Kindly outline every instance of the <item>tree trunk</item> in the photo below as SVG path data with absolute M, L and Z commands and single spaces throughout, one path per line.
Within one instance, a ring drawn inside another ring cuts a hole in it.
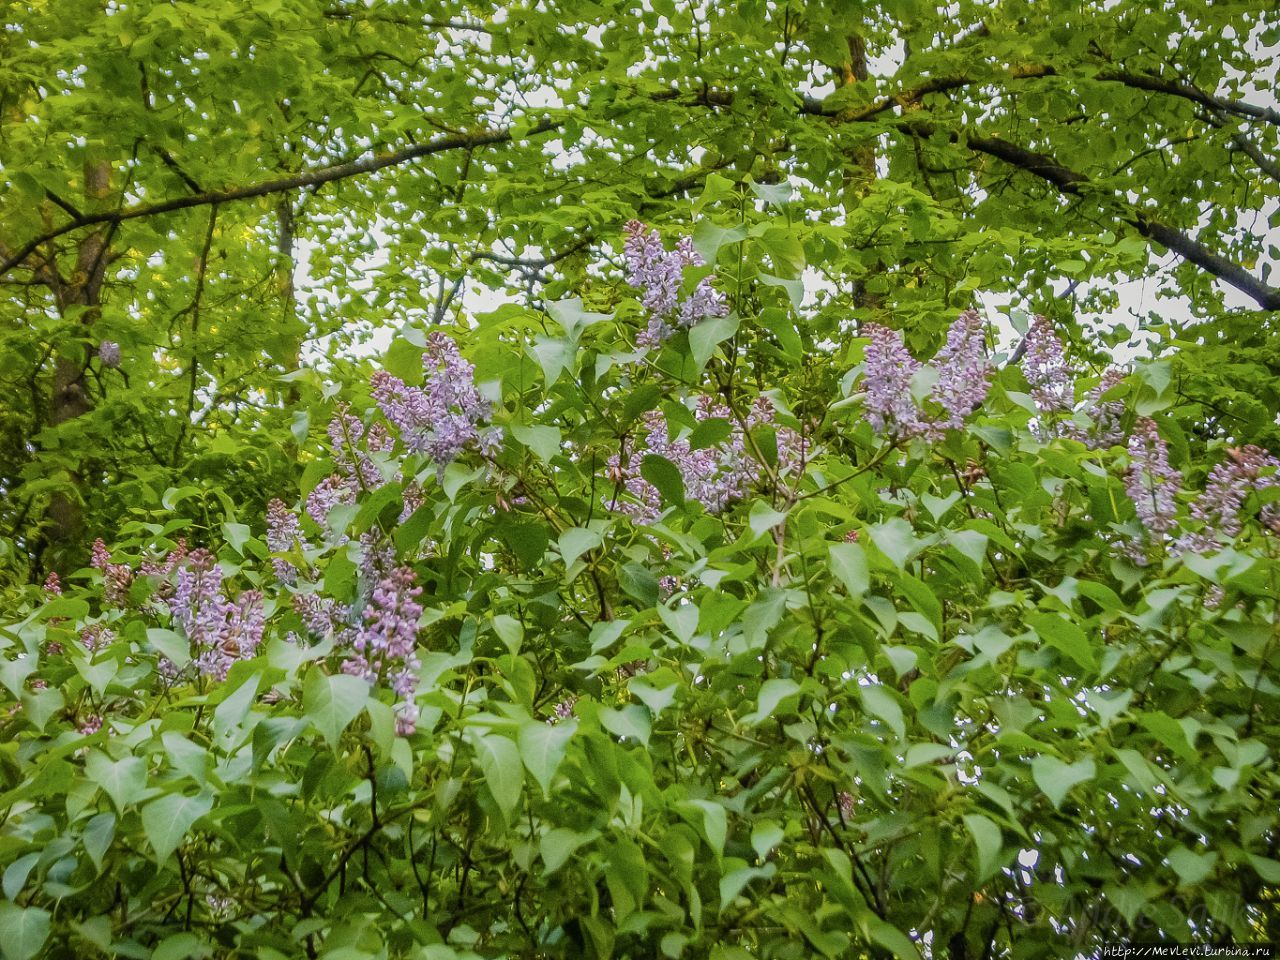
M 109 257 L 109 228 L 104 227 L 85 236 L 78 246 L 72 276 L 63 280 L 55 270 L 49 278 L 59 314 L 68 320 L 73 313 L 81 328 L 90 329 L 100 313 L 102 283 Z M 43 565 L 50 569 L 65 565 L 84 552 L 83 498 L 78 490 L 55 490 L 48 505 Z M 49 423 L 54 428 L 87 413 L 94 407 L 85 382 L 89 359 L 77 350 L 57 351 L 50 396 Z M 87 161 L 84 170 L 86 199 L 91 207 L 107 198 L 110 187 L 110 164 L 105 161 Z M 78 464 L 70 470 L 69 484 L 75 489 L 83 484 L 82 468 Z

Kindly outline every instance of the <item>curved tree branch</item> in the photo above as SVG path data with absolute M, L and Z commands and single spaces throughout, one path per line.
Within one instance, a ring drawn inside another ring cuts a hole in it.
M 175 211 L 254 198 L 323 184 L 369 173 L 449 150 L 466 149 L 509 142 L 514 136 L 510 128 L 447 135 L 397 150 L 370 155 L 362 159 L 303 171 L 295 175 L 219 190 L 214 190 L 77 217 L 32 239 L 7 256 L 0 265 L 0 276 L 20 265 L 43 243 L 85 227 L 100 224 L 113 224 Z M 523 136 L 532 136 L 553 130 L 562 125 L 560 121 L 544 119 L 524 132 Z
M 1125 220 L 1136 228 L 1144 236 L 1166 247 L 1222 281 L 1244 293 L 1266 310 L 1280 310 L 1280 288 L 1270 286 L 1255 277 L 1239 265 L 1216 253 L 1188 234 L 1147 215 L 1135 209 Z M 997 138 L 968 137 L 965 142 L 970 149 L 990 155 L 1043 179 L 1057 187 L 1061 193 L 1077 195 L 1090 178 L 1062 166 L 1048 156 Z

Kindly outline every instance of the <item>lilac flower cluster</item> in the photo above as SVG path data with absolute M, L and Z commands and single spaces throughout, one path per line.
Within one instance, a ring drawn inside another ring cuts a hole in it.
M 121 362 L 121 349 L 119 344 L 113 341 L 105 340 L 100 343 L 98 350 L 98 355 L 100 363 L 105 367 L 115 369 L 119 367 Z
M 1086 403 L 1093 422 L 1092 431 L 1075 431 L 1075 437 L 1095 449 L 1106 449 L 1124 443 L 1126 438 L 1123 422 L 1126 412 L 1124 400 L 1102 400 L 1104 395 L 1123 381 L 1129 372 L 1122 368 L 1110 367 L 1103 374 L 1098 384 L 1090 390 L 1086 398 Z
M 374 490 L 382 486 L 384 481 L 381 471 L 369 454 L 389 452 L 394 442 L 382 424 L 375 424 L 366 429 L 362 421 L 351 413 L 344 403 L 329 424 L 328 431 L 334 461 L 352 483 L 366 490 Z
M 116 633 L 104 624 L 99 623 L 85 627 L 80 634 L 80 640 L 86 650 L 92 653 L 111 645 L 116 639 Z
M 1177 543 L 1178 551 L 1203 552 L 1215 549 L 1238 536 L 1243 528 L 1243 508 L 1250 494 L 1280 485 L 1280 460 L 1255 445 L 1228 450 L 1228 459 L 1216 465 L 1209 475 L 1205 490 L 1191 506 L 1191 516 L 1202 524 L 1201 529 L 1184 534 Z M 1280 535 L 1280 510 L 1275 502 L 1264 505 L 1259 518 L 1268 530 Z
M 494 428 L 483 429 L 490 416 L 491 406 L 474 385 L 474 366 L 462 358 L 455 343 L 441 332 L 433 332 L 428 337 L 423 359 L 426 375 L 423 387 L 411 387 L 386 371 L 375 372 L 371 382 L 373 397 L 388 420 L 399 429 L 403 441 L 410 450 L 426 455 L 442 469 L 470 445 L 484 454 L 492 453 L 500 440 L 500 432 Z
M 50 571 L 43 585 L 43 590 L 48 594 L 52 596 L 61 595 L 63 591 L 60 582 L 60 578 L 56 571 Z
M 935 421 L 934 429 L 962 429 L 965 418 L 983 403 L 989 390 L 993 369 L 986 356 L 984 326 L 980 316 L 975 310 L 966 310 L 949 327 L 945 345 L 932 362 L 939 377 L 931 392 L 931 397 L 942 409 L 943 415 Z
M 266 537 L 268 549 L 274 553 L 291 551 L 298 547 L 305 549 L 307 545 L 302 533 L 298 518 L 279 498 L 269 501 L 266 517 Z M 296 581 L 298 571 L 294 564 L 285 558 L 277 557 L 272 559 L 273 569 L 277 577 L 282 583 L 291 584 Z
M 140 565 L 140 572 L 145 575 L 167 577 L 186 560 L 190 552 L 185 538 L 180 538 L 177 542 L 176 546 L 163 557 L 151 557 L 143 559 Z
M 90 713 L 84 716 L 77 724 L 77 732 L 82 736 L 91 736 L 100 731 L 103 725 L 103 718 L 100 714 Z
M 1128 442 L 1129 462 L 1125 476 L 1126 491 L 1133 502 L 1139 520 L 1145 530 L 1145 539 L 1130 542 L 1125 550 L 1133 560 L 1141 565 L 1146 563 L 1147 546 L 1162 543 L 1169 532 L 1176 524 L 1176 507 L 1175 498 L 1181 482 L 1181 473 L 1170 466 L 1167 446 L 1152 419 L 1144 417 L 1139 419 Z
M 362 625 L 354 632 L 343 671 L 348 674 L 362 677 L 373 686 L 385 680 L 400 699 L 396 709 L 397 734 L 407 736 L 414 732 L 419 712 L 414 699 L 418 680 L 417 672 L 420 665 L 416 653 L 417 627 L 423 608 L 417 601 L 423 589 L 415 585 L 416 575 L 410 567 L 400 567 L 391 571 L 375 588 L 365 609 Z
M 712 277 L 703 278 L 691 294 L 682 301 L 679 296 L 685 267 L 703 265 L 703 260 L 695 251 L 689 238 L 682 238 L 671 252 L 666 251 L 656 230 L 649 230 L 640 221 L 630 221 L 625 228 L 624 254 L 628 283 L 641 291 L 641 301 L 649 315 L 647 327 L 636 339 L 639 347 L 656 347 L 675 333 L 677 328 L 689 328 L 704 318 L 725 316 L 728 312 L 727 302 L 712 284 Z
M 1031 388 L 1031 395 L 1039 410 L 1045 414 L 1068 413 L 1073 408 L 1074 388 L 1074 378 L 1066 360 L 1062 342 L 1055 331 L 1052 322 L 1044 315 L 1037 315 L 1026 336 L 1026 347 L 1022 363 L 1023 372 Z
M 264 613 L 261 593 L 247 590 L 233 601 L 224 596 L 221 571 L 210 551 L 199 549 L 190 553 L 185 564 L 178 571 L 173 594 L 167 600 L 172 623 L 181 629 L 191 644 L 196 668 L 203 675 L 223 680 L 235 661 L 254 657 L 263 637 Z
M 733 423 L 729 437 L 722 443 L 694 450 L 685 436 L 672 437 L 670 426 L 660 412 L 650 411 L 644 419 L 643 444 L 633 452 L 613 455 L 608 462 L 608 475 L 630 495 L 629 499 L 615 502 L 613 507 L 644 523 L 654 522 L 661 511 L 661 496 L 657 488 L 641 475 L 640 466 L 646 455 L 657 455 L 671 462 L 681 474 L 686 498 L 701 503 L 708 513 L 717 513 L 742 496 L 759 475 L 760 464 L 747 453 L 747 440 L 741 424 Z M 776 429 L 779 467 L 783 470 L 794 469 L 804 458 L 804 442 L 801 436 L 789 428 Z M 733 421 L 733 413 L 726 405 L 707 397 L 701 397 L 694 416 L 699 422 L 717 418 Z M 753 405 L 746 419 L 747 430 L 774 423 L 774 410 L 767 398 L 761 397 Z
M 573 716 L 573 709 L 578 698 L 574 695 L 570 694 L 553 706 L 551 716 L 547 718 L 546 722 L 553 725 L 563 720 L 567 720 Z
M 945 345 L 929 366 L 935 376 L 927 400 L 938 408 L 938 413 L 927 412 L 918 405 L 913 394 L 913 380 L 924 365 L 911 356 L 898 332 L 877 324 L 868 324 L 865 331 L 870 340 L 865 352 L 864 391 L 867 417 L 874 429 L 900 438 L 921 437 L 938 440 L 947 429 L 960 429 L 966 419 L 986 398 L 993 370 L 985 352 L 983 324 L 975 310 L 963 313 L 949 328 Z
M 123 605 L 127 599 L 134 576 L 132 569 L 126 564 L 113 563 L 110 558 L 110 553 L 101 537 L 94 540 L 91 555 L 91 566 L 102 573 L 104 580 L 104 597 L 108 603 L 116 606 Z
M 340 474 L 335 473 L 321 481 L 311 490 L 306 502 L 306 512 L 322 530 L 326 530 L 329 515 L 337 506 L 355 504 L 357 491 L 350 479 Z
M 272 558 L 278 579 L 296 589 L 292 605 L 309 632 L 320 640 L 331 639 L 337 649 L 344 651 L 343 671 L 363 677 L 371 683 L 387 682 L 400 700 L 397 709 L 397 731 L 406 735 L 414 731 L 418 712 L 413 700 L 418 662 L 415 654 L 416 624 L 422 610 L 415 600 L 422 590 L 412 586 L 413 570 L 395 567 L 395 547 L 375 528 L 360 536 L 359 590 L 350 604 L 318 594 L 313 581 L 300 577 L 301 571 L 284 558 Z M 339 503 L 354 503 L 358 493 L 359 473 L 369 441 L 385 449 L 386 442 L 375 428 L 365 431 L 357 421 L 330 427 L 330 434 L 350 438 L 346 474 L 331 474 L 308 499 L 305 509 L 318 524 L 326 523 L 329 512 Z M 280 500 L 269 503 L 267 519 L 267 542 L 272 551 L 290 550 L 299 545 L 306 549 L 298 517 Z M 406 488 L 401 519 L 408 517 L 423 501 L 422 490 L 412 483 Z

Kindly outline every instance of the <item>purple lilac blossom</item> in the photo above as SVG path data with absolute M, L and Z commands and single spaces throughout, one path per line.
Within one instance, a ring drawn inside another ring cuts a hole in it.
M 685 438 L 672 439 L 669 425 L 658 411 L 649 411 L 644 420 L 644 443 L 642 449 L 611 457 L 608 464 L 609 474 L 633 499 L 615 504 L 616 508 L 645 523 L 655 521 L 661 509 L 661 497 L 657 489 L 641 475 L 640 466 L 644 456 L 651 454 L 665 458 L 675 466 L 682 477 L 686 499 L 701 503 L 708 513 L 718 513 L 734 500 L 739 499 L 756 476 L 757 465 L 746 456 L 743 432 L 735 426 L 729 438 L 720 444 L 693 450 Z M 705 397 L 700 400 L 695 416 L 700 421 L 716 418 L 731 419 L 731 411 L 725 406 Z
M 102 538 L 96 538 L 93 546 L 91 556 L 91 566 L 102 573 L 104 580 L 104 598 L 110 604 L 119 606 L 125 603 L 133 578 L 133 572 L 129 566 L 111 562 L 109 552 Z
M 967 416 L 980 406 L 986 399 L 994 369 L 986 356 L 984 329 L 980 315 L 974 310 L 966 310 L 949 328 L 945 345 L 932 362 L 939 377 L 931 392 L 931 398 L 944 410 L 944 416 L 933 425 L 933 432 L 944 429 L 961 429 Z
M 261 593 L 247 590 L 234 601 L 228 600 L 223 593 L 222 572 L 210 551 L 199 549 L 190 553 L 185 564 L 178 570 L 174 591 L 167 601 L 173 624 L 180 628 L 191 644 L 194 663 L 201 674 L 223 680 L 235 661 L 255 657 L 263 636 L 264 614 Z
M 395 564 L 395 549 L 393 543 L 377 529 L 371 529 L 362 535 L 359 542 L 361 550 L 360 571 L 361 580 L 370 589 L 391 573 Z
M 349 628 L 346 619 L 349 609 L 332 598 L 322 597 L 313 593 L 298 593 L 293 596 L 293 608 L 309 632 L 318 640 L 323 640 L 331 636 L 340 636 Z
M 103 719 L 101 715 L 92 713 L 86 715 L 77 725 L 77 731 L 83 736 L 90 736 L 97 733 L 103 727 Z
M 167 577 L 177 567 L 185 561 L 189 553 L 187 542 L 185 538 L 180 538 L 175 547 L 164 558 L 149 558 L 143 559 L 140 565 L 141 574 Z
M 63 591 L 60 582 L 60 578 L 56 571 L 50 571 L 43 585 L 43 590 L 50 595 L 61 595 Z
M 552 712 L 552 716 L 547 719 L 547 724 L 554 724 L 560 721 L 568 719 L 573 716 L 573 708 L 578 698 L 574 695 L 570 695 L 554 705 Z
M 865 333 L 870 339 L 864 358 L 864 372 L 865 408 L 868 421 L 877 432 L 885 432 L 897 437 L 908 437 L 922 433 L 925 427 L 911 391 L 912 378 L 922 365 L 908 352 L 898 332 L 878 324 L 866 324 Z
M 80 640 L 87 651 L 92 652 L 102 649 L 114 643 L 116 637 L 115 632 L 104 624 L 95 624 L 84 628 L 80 634 Z
M 1167 447 L 1154 420 L 1144 417 L 1136 422 L 1134 434 L 1129 438 L 1129 462 L 1125 477 L 1126 490 L 1135 507 L 1138 518 L 1145 531 L 1145 542 L 1149 544 L 1161 543 L 1176 523 L 1176 507 L 1175 498 L 1181 483 L 1181 473 L 1170 466 Z M 1141 564 L 1146 560 L 1145 548 L 1139 543 L 1129 544 L 1128 552 L 1135 561 Z
M 1228 459 L 1216 465 L 1209 474 L 1205 490 L 1192 504 L 1191 515 L 1202 524 L 1201 530 L 1186 533 L 1179 539 L 1178 548 L 1191 552 L 1205 552 L 1216 549 L 1239 536 L 1243 528 L 1242 510 L 1250 493 L 1280 485 L 1280 460 L 1256 445 L 1228 450 Z M 1261 510 L 1261 520 L 1268 529 L 1280 531 L 1280 513 L 1274 503 L 1268 503 Z
M 98 355 L 100 363 L 105 367 L 115 369 L 120 366 L 121 358 L 121 349 L 119 344 L 110 340 L 105 340 L 100 343 L 98 350 Z
M 398 519 L 398 523 L 405 523 L 425 502 L 425 497 L 422 488 L 415 482 L 410 482 L 404 489 L 402 495 L 402 509 Z
M 274 553 L 287 552 L 299 547 L 306 550 L 307 544 L 302 535 L 298 518 L 279 498 L 269 501 L 266 517 L 266 537 L 268 549 Z M 275 557 L 271 562 L 277 578 L 283 583 L 292 584 L 297 581 L 297 569 L 293 563 L 285 558 Z
M 646 329 L 637 336 L 637 347 L 656 347 L 671 336 L 679 326 L 688 329 L 706 317 L 724 317 L 728 312 L 728 306 L 722 294 L 714 288 L 711 277 L 704 277 L 688 297 L 680 302 L 679 296 L 685 267 L 703 265 L 703 260 L 695 251 L 689 238 L 682 238 L 671 253 L 665 250 L 657 230 L 649 230 L 640 221 L 631 221 L 625 226 L 624 257 L 627 268 L 627 282 L 641 291 L 640 301 L 649 314 Z
M 376 372 L 371 381 L 373 397 L 388 420 L 399 429 L 403 441 L 410 450 L 426 455 L 442 469 L 471 444 L 484 453 L 492 453 L 501 436 L 496 429 L 481 430 L 491 413 L 491 405 L 475 387 L 473 365 L 462 358 L 455 343 L 442 333 L 434 332 L 427 337 L 427 349 L 423 356 L 426 375 L 423 387 L 411 387 L 385 371 Z
M 364 612 L 364 622 L 351 638 L 351 647 L 343 666 L 344 673 L 362 677 L 371 684 L 386 681 L 400 700 L 396 708 L 396 726 L 398 735 L 407 736 L 414 732 L 419 711 L 414 700 L 418 680 L 417 673 L 420 665 L 416 653 L 418 623 L 423 608 L 417 601 L 423 589 L 415 585 L 416 575 L 410 567 L 393 569 L 374 589 Z
M 334 473 L 320 482 L 307 497 L 306 511 L 321 529 L 328 532 L 328 519 L 334 508 L 340 505 L 350 505 L 356 502 L 356 490 L 351 482 L 343 475 Z
M 1102 400 L 1104 395 L 1123 381 L 1129 372 L 1122 368 L 1110 367 L 1103 374 L 1098 384 L 1090 390 L 1086 398 L 1088 411 L 1093 421 L 1092 429 L 1078 438 L 1094 449 L 1105 449 L 1125 443 L 1126 436 L 1123 423 L 1127 408 L 1123 400 Z
M 384 453 L 390 450 L 393 441 L 382 424 L 375 424 L 366 429 L 362 421 L 350 413 L 348 407 L 343 404 L 328 426 L 328 434 L 334 461 L 351 482 L 366 490 L 375 490 L 383 485 L 384 481 L 381 471 L 368 453 Z
M 1074 388 L 1072 375 L 1066 360 L 1062 342 L 1054 330 L 1052 321 L 1038 314 L 1026 336 L 1026 348 L 1022 362 L 1023 372 L 1031 388 L 1032 399 L 1043 414 L 1063 413 L 1072 410 Z
M 778 473 L 802 473 L 809 454 L 806 436 L 792 428 L 776 425 L 776 412 L 772 401 L 766 396 L 760 395 L 753 402 L 747 416 L 748 429 L 754 431 L 757 426 L 773 427 L 776 440 Z

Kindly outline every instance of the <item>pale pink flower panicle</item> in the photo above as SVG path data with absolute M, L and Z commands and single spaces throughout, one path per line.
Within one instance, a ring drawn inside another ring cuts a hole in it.
M 928 367 L 934 375 L 934 382 L 925 400 L 939 412 L 928 412 L 919 405 L 913 392 L 913 380 L 925 365 L 910 355 L 899 332 L 875 323 L 866 324 L 865 332 L 870 341 L 865 350 L 863 384 L 867 419 L 875 430 L 902 439 L 917 437 L 940 439 L 948 429 L 961 429 L 967 417 L 985 401 L 994 370 L 986 354 L 984 325 L 978 313 L 971 310 L 965 312 L 949 326 L 946 343 Z
M 496 428 L 485 428 L 491 414 L 491 403 L 481 395 L 475 384 L 473 365 L 463 359 L 454 341 L 438 331 L 428 335 L 423 361 L 426 372 L 423 387 L 413 387 L 385 371 L 376 371 L 371 381 L 373 397 L 389 422 L 397 428 L 406 447 L 414 452 L 424 454 L 442 469 L 470 446 L 484 454 L 493 452 L 500 435 Z
M 1026 347 L 1022 363 L 1023 372 L 1031 388 L 1031 395 L 1038 408 L 1045 414 L 1063 413 L 1071 411 L 1073 405 L 1074 379 L 1066 359 L 1062 342 L 1053 328 L 1052 321 L 1042 315 L 1037 315 L 1026 336 Z
M 1181 483 L 1181 473 L 1170 466 L 1167 445 L 1161 436 L 1154 420 L 1145 417 L 1139 419 L 1128 442 L 1129 462 L 1125 476 L 1125 486 L 1144 531 L 1144 539 L 1129 544 L 1126 549 L 1132 559 L 1140 565 L 1146 562 L 1147 546 L 1162 544 L 1177 522 L 1175 498 Z
M 345 673 L 362 677 L 373 686 L 385 681 L 399 699 L 396 709 L 397 734 L 408 735 L 415 731 L 418 711 L 414 698 L 417 689 L 419 662 L 416 652 L 418 625 L 423 609 L 418 600 L 423 588 L 416 585 L 416 574 L 409 566 L 392 569 L 376 586 L 364 611 L 363 622 L 351 635 L 351 645 L 342 669 Z
M 692 293 L 681 301 L 680 296 L 684 270 L 688 266 L 701 266 L 704 262 L 694 249 L 691 239 L 683 237 L 669 253 L 664 247 L 658 231 L 649 229 L 638 221 L 630 221 L 624 229 L 624 260 L 626 264 L 628 284 L 640 290 L 640 300 L 648 315 L 647 327 L 637 338 L 637 347 L 657 347 L 681 328 L 690 328 L 705 318 L 726 316 L 729 307 L 722 294 L 713 287 L 711 276 L 700 280 Z

